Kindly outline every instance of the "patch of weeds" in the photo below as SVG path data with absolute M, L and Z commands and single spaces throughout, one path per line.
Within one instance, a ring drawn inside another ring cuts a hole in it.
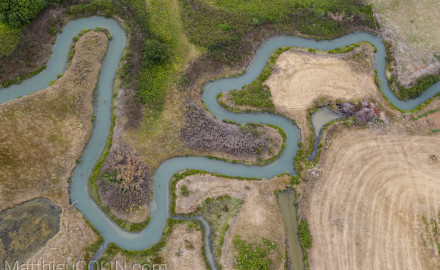
M 235 235 L 235 239 L 233 241 L 234 246 L 238 253 L 235 264 L 236 268 L 240 270 L 261 269 L 269 269 L 272 264 L 272 259 L 270 259 L 268 255 L 273 251 L 277 249 L 277 245 L 269 240 L 265 238 L 262 239 L 263 244 L 249 244 L 242 240 L 239 235 Z
M 182 195 L 182 196 L 187 197 L 190 195 L 190 192 L 186 185 L 182 185 L 180 189 L 180 191 Z

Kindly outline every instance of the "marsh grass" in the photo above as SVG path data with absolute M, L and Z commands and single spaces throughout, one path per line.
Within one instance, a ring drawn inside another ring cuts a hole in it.
M 22 29 L 20 28 L 14 28 L 3 23 L 0 23 L 0 59 L 3 57 L 7 56 L 12 53 L 18 44 L 20 39 L 20 34 L 22 33 Z
M 47 192 L 52 196 L 61 196 L 62 192 L 57 190 L 58 185 L 65 186 L 59 179 L 67 179 L 67 174 L 79 157 L 91 131 L 92 93 L 95 88 L 101 63 L 107 48 L 107 38 L 95 33 L 91 33 L 81 42 L 77 44 L 77 53 L 74 58 L 71 67 L 57 83 L 35 94 L 3 104 L 0 108 L 0 127 L 2 131 L 0 135 L 0 182 L 2 189 L 1 201 L 6 205 L 12 204 L 25 193 L 25 197 Z M 84 50 L 92 40 L 100 42 L 91 50 Z

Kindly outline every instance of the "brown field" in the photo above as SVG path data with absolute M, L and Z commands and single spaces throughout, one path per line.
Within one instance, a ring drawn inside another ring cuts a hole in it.
M 173 226 L 172 232 L 168 237 L 167 243 L 162 253 L 167 264 L 167 269 L 180 269 L 185 270 L 200 269 L 206 269 L 206 266 L 202 252 L 203 242 L 203 235 L 201 231 L 193 229 L 188 229 L 187 224 L 178 224 Z
M 285 189 L 289 183 L 290 177 L 280 177 L 262 181 L 248 181 L 217 177 L 210 175 L 192 175 L 181 180 L 177 183 L 176 213 L 192 213 L 205 200 L 209 198 L 215 198 L 227 195 L 241 200 L 244 202 L 240 210 L 235 218 L 231 223 L 229 228 L 226 232 L 222 249 L 222 253 L 219 263 L 223 265 L 223 269 L 234 269 L 235 258 L 236 252 L 232 242 L 236 234 L 241 236 L 243 240 L 252 243 L 260 243 L 263 237 L 277 244 L 278 254 L 271 254 L 274 264 L 272 269 L 284 269 L 285 259 L 285 233 L 283 220 L 277 204 L 276 197 L 274 191 Z M 185 184 L 190 192 L 189 197 L 185 197 L 180 194 L 180 187 Z
M 344 54 L 310 53 L 303 50 L 295 49 L 291 49 L 281 54 L 277 60 L 272 74 L 266 82 L 270 89 L 273 102 L 277 111 L 295 120 L 300 128 L 302 133 L 302 141 L 304 145 L 309 145 L 310 135 L 309 123 L 307 119 L 308 109 L 312 108 L 316 106 L 315 102 L 323 99 L 333 101 L 337 99 L 350 101 L 356 99 L 360 101 L 367 99 L 379 101 L 384 104 L 382 95 L 375 85 L 374 76 L 374 65 L 373 50 L 371 46 L 363 45 L 349 53 Z
M 47 197 L 62 207 L 60 232 L 29 260 L 34 260 L 43 258 L 63 262 L 67 258 L 82 258 L 85 247 L 97 240 L 97 236 L 87 224 L 80 213 L 69 205 L 68 189 L 69 185 L 67 181 L 91 133 L 92 101 L 92 94 L 95 87 L 102 60 L 107 50 L 108 40 L 104 33 L 89 32 L 82 36 L 76 45 L 76 52 L 70 67 L 63 76 L 53 85 L 32 95 L 8 102 L 0 106 L 0 174 L 0 210 L 37 197 Z M 71 239 L 78 239 L 74 246 Z
M 423 74 L 439 72 L 440 68 L 440 59 L 435 59 L 434 54 L 440 55 L 440 31 L 439 27 L 440 5 L 440 1 L 436 0 L 419 0 L 415 1 L 395 0 L 369 0 L 373 5 L 378 20 L 382 27 L 382 36 L 393 45 L 393 50 L 397 63 L 395 67 L 399 80 L 405 85 L 407 85 Z
M 438 158 L 440 154 L 440 136 L 410 136 L 400 129 L 391 129 L 388 133 L 375 134 L 370 130 L 351 130 L 340 126 L 325 140 L 330 141 L 329 149 L 324 151 L 317 169 L 322 172 L 320 177 L 307 183 L 307 188 L 303 190 L 301 202 L 302 214 L 307 218 L 313 241 L 309 254 L 311 269 L 440 269 L 440 257 L 435 242 L 430 240 L 430 234 L 424 224 L 424 218 L 430 222 L 440 214 L 440 168 Z

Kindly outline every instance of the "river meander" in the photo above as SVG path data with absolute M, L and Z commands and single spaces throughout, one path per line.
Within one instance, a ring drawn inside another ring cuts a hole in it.
M 51 80 L 64 71 L 72 38 L 83 29 L 92 29 L 96 27 L 107 28 L 113 36 L 98 79 L 98 95 L 95 124 L 92 135 L 85 148 L 81 158 L 82 162 L 75 167 L 71 181 L 70 197 L 75 206 L 93 225 L 99 231 L 106 243 L 112 242 L 124 249 L 133 250 L 145 250 L 159 241 L 168 218 L 170 217 L 169 208 L 170 199 L 169 182 L 173 174 L 183 169 L 198 169 L 233 176 L 266 178 L 267 179 L 284 172 L 294 173 L 293 162 L 300 139 L 300 131 L 290 120 L 282 116 L 265 113 L 233 113 L 226 110 L 217 103 L 217 93 L 240 88 L 256 79 L 263 69 L 270 54 L 277 48 L 289 46 L 327 50 L 345 46 L 362 41 L 367 41 L 376 46 L 375 65 L 379 78 L 383 83 L 381 89 L 385 96 L 398 108 L 408 110 L 433 97 L 440 91 L 440 83 L 433 85 L 418 98 L 404 102 L 395 97 L 388 86 L 385 74 L 385 48 L 380 38 L 367 33 L 355 33 L 329 41 L 318 41 L 296 37 L 282 36 L 271 38 L 262 44 L 243 75 L 238 77 L 221 79 L 205 84 L 202 99 L 210 112 L 220 120 L 227 119 L 244 124 L 251 122 L 276 125 L 284 130 L 287 136 L 285 149 L 277 160 L 265 166 L 248 166 L 200 157 L 177 157 L 163 162 L 156 171 L 153 178 L 154 197 L 150 203 L 151 209 L 150 215 L 151 219 L 147 227 L 138 233 L 128 232 L 122 229 L 103 213 L 89 196 L 87 182 L 94 166 L 102 152 L 111 126 L 111 112 L 113 84 L 115 73 L 127 41 L 124 29 L 113 19 L 94 16 L 71 21 L 65 25 L 62 33 L 58 34 L 51 56 L 47 63 L 47 68 L 39 74 L 19 84 L 0 90 L 0 104 L 16 98 L 46 88 Z

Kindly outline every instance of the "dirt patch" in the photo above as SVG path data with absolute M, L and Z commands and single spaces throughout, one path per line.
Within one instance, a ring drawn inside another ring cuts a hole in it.
M 10 101 L 0 106 L 0 166 L 0 206 L 4 209 L 37 197 L 47 197 L 63 208 L 60 232 L 39 252 L 31 260 L 43 255 L 52 258 L 56 257 L 64 262 L 66 258 L 78 259 L 82 258 L 84 248 L 97 240 L 97 236 L 84 220 L 79 212 L 75 209 L 70 209 L 68 193 L 68 179 L 91 133 L 92 123 L 92 93 L 95 88 L 102 60 L 107 50 L 108 40 L 104 33 L 89 32 L 83 35 L 76 44 L 76 51 L 70 67 L 63 76 L 53 85 L 32 95 Z M 66 244 L 70 239 L 78 239 L 76 245 Z M 84 234 L 86 238 L 78 238 Z M 64 251 L 66 256 L 61 256 Z
M 409 136 L 401 129 L 392 128 L 389 132 L 377 134 L 369 130 L 356 130 L 340 127 L 325 140 L 330 140 L 321 156 L 320 164 L 314 170 L 322 173 L 316 174 L 314 180 L 308 182 L 305 189 L 301 190 L 301 214 L 307 217 L 313 241 L 309 254 L 311 269 L 369 269 L 373 268 L 422 269 L 438 269 L 440 265 L 440 257 L 434 244 L 424 241 L 427 232 L 422 217 L 429 219 L 437 217 L 440 207 L 440 200 L 437 195 L 440 191 L 440 170 L 438 160 L 431 158 L 440 156 L 440 136 Z
M 167 263 L 167 269 L 186 269 L 190 270 L 195 269 L 206 269 L 206 266 L 202 252 L 203 244 L 203 235 L 201 231 L 193 229 L 189 229 L 187 224 L 178 224 L 173 226 L 172 232 L 168 237 L 167 243 L 165 247 L 162 251 L 163 257 Z
M 227 195 L 242 200 L 243 204 L 239 212 L 231 223 L 229 228 L 225 234 L 220 261 L 219 263 L 223 265 L 223 269 L 234 269 L 236 251 L 233 244 L 233 240 L 237 234 L 244 240 L 251 243 L 260 243 L 262 238 L 266 238 L 273 242 L 277 245 L 278 253 L 272 255 L 273 265 L 273 269 L 284 269 L 285 259 L 285 233 L 283 220 L 276 201 L 275 191 L 285 189 L 289 182 L 290 178 L 286 176 L 274 178 L 270 180 L 258 181 L 248 181 L 217 177 L 207 174 L 205 175 L 194 175 L 186 177 L 178 182 L 176 188 L 177 195 L 175 213 L 190 213 L 196 210 L 199 205 L 205 200 L 209 198 L 215 198 Z M 189 191 L 189 196 L 186 197 L 181 194 L 181 185 L 185 185 Z
M 266 82 L 270 89 L 273 101 L 277 111 L 295 120 L 300 128 L 302 133 L 302 143 L 307 146 L 310 139 L 310 130 L 307 117 L 308 113 L 308 109 L 316 106 L 315 102 L 321 99 L 334 100 L 356 100 L 360 101 L 369 99 L 382 101 L 383 98 L 374 81 L 374 51 L 372 47 L 367 45 L 362 45 L 351 52 L 342 54 L 310 53 L 304 50 L 293 48 L 281 54 L 277 60 L 272 74 Z
M 422 75 L 436 73 L 440 72 L 440 59 L 433 56 L 437 54 L 440 58 L 440 34 L 438 26 L 438 19 L 440 15 L 440 2 L 429 0 L 410 1 L 396 0 L 390 1 L 370 0 L 369 2 L 373 4 L 376 18 L 382 27 L 381 36 L 393 45 L 392 50 L 393 57 L 396 61 L 392 65 L 398 76 L 398 80 L 405 86 L 409 85 Z

